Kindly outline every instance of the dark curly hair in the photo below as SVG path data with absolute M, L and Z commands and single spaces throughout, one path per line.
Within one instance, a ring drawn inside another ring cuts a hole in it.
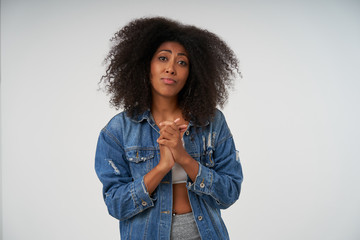
M 113 45 L 105 60 L 107 67 L 106 74 L 102 76 L 100 82 L 104 82 L 107 93 L 111 95 L 110 103 L 117 109 L 122 108 L 127 112 L 128 116 L 133 117 L 151 108 L 152 96 L 150 78 L 150 62 L 157 49 L 163 42 L 174 41 L 183 45 L 189 56 L 190 65 L 188 78 L 185 85 L 178 95 L 178 103 L 186 120 L 191 120 L 197 124 L 202 124 L 208 120 L 214 115 L 216 106 L 223 107 L 228 97 L 228 88 L 232 85 L 233 77 L 240 73 L 236 56 L 223 40 L 211 32 L 189 25 L 184 25 L 178 22 L 161 17 L 141 18 L 132 21 L 115 34 L 111 41 Z

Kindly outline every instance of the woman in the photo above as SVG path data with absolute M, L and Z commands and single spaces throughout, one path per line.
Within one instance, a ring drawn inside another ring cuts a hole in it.
M 103 194 L 109 213 L 120 221 L 121 239 L 229 239 L 228 234 L 219 210 L 227 208 L 237 200 L 240 193 L 242 178 L 242 171 L 232 136 L 222 113 L 215 107 L 223 105 L 227 97 L 227 88 L 231 83 L 232 76 L 238 73 L 238 61 L 228 46 L 213 33 L 164 18 L 145 18 L 134 20 L 117 32 L 112 40 L 114 44 L 106 60 L 108 68 L 102 79 L 111 98 L 111 103 L 117 108 L 123 107 L 124 111 L 115 116 L 101 131 L 98 141 L 95 164 L 96 173 L 103 184 Z

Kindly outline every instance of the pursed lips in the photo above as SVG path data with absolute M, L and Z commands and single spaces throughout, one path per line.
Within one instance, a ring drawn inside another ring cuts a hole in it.
M 177 81 L 171 78 L 161 78 L 162 81 L 166 84 L 175 84 L 176 82 Z

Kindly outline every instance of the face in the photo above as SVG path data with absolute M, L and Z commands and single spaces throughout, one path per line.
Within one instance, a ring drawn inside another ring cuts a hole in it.
M 151 62 L 150 71 L 150 79 L 152 87 L 152 92 L 154 98 L 155 95 L 172 98 L 176 97 L 185 84 L 189 74 L 189 64 L 188 55 L 184 47 L 180 44 L 176 42 L 163 42 L 156 51 L 152 58 Z

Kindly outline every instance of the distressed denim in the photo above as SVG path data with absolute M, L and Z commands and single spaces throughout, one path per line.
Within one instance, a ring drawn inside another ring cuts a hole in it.
M 129 118 L 124 111 L 115 116 L 102 130 L 98 139 L 95 161 L 95 169 L 98 176 L 103 185 L 103 196 L 110 215 L 119 220 L 121 239 L 170 239 L 172 216 L 172 176 L 171 171 L 165 176 L 150 197 L 144 184 L 144 175 L 159 163 L 160 155 L 159 147 L 157 140 L 159 136 L 159 130 L 149 110 L 134 118 Z M 232 205 L 239 197 L 243 177 L 241 166 L 231 133 L 221 111 L 217 110 L 214 118 L 203 126 L 197 126 L 191 121 L 183 136 L 185 149 L 199 164 L 199 170 L 194 183 L 188 176 L 187 183 L 188 194 L 192 210 L 200 235 L 202 239 L 229 239 L 228 233 L 221 216 L 220 209 L 225 209 Z

